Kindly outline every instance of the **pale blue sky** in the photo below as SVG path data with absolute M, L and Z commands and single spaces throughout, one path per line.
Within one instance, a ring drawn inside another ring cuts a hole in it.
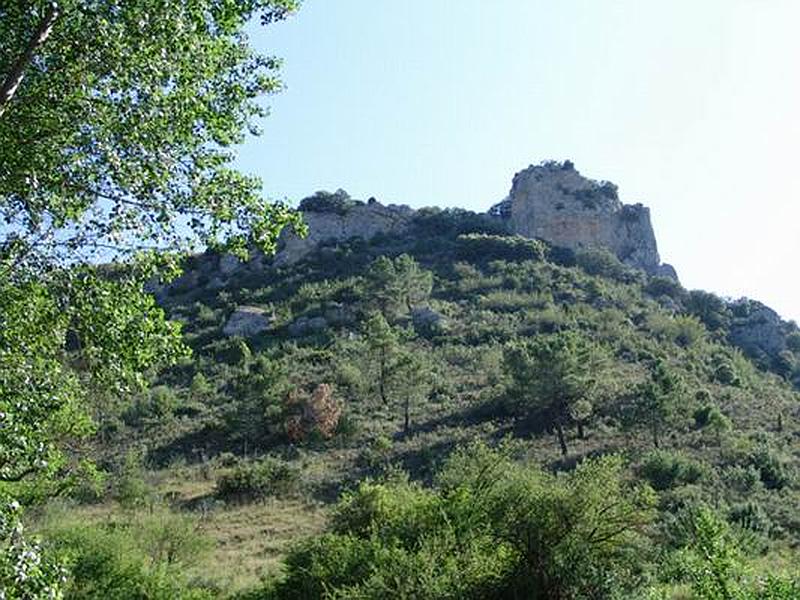
M 288 90 L 270 100 L 272 114 L 264 123 L 265 133 L 241 149 L 240 166 L 263 177 L 268 196 L 296 201 L 318 189 L 344 188 L 356 197 L 420 206 L 435 205 L 484 210 L 507 194 L 514 172 L 545 159 L 571 159 L 585 176 L 617 182 L 622 200 L 650 205 L 662 259 L 675 265 L 684 285 L 735 297 L 746 295 L 762 300 L 789 318 L 800 320 L 800 277 L 796 276 L 800 245 L 800 64 L 800 0 L 306 0 L 302 10 L 289 22 L 253 32 L 257 47 L 285 58 L 283 74 Z

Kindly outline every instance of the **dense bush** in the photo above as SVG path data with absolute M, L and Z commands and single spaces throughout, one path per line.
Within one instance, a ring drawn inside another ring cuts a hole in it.
M 504 236 L 472 233 L 459 235 L 457 239 L 458 245 L 458 255 L 461 259 L 476 262 L 488 262 L 492 260 L 519 261 L 531 260 L 540 261 L 547 256 L 547 244 L 538 240 L 533 240 L 519 236 Z
M 272 458 L 265 458 L 260 460 L 249 462 L 242 462 L 233 467 L 230 471 L 219 476 L 216 485 L 216 492 L 220 498 L 239 502 L 263 499 L 270 496 L 283 496 L 296 492 L 300 478 L 298 470 L 287 462 Z
M 641 540 L 638 530 L 649 520 L 652 492 L 632 487 L 623 481 L 621 460 L 613 457 L 585 461 L 571 474 L 555 478 L 535 467 L 514 463 L 505 455 L 478 445 L 455 453 L 439 475 L 437 490 L 424 490 L 402 478 L 383 483 L 365 483 L 344 498 L 334 513 L 331 533 L 296 546 L 286 560 L 286 577 L 261 596 L 285 599 L 321 597 L 376 599 L 387 596 L 410 598 L 555 598 L 602 597 L 636 585 L 629 558 Z
M 357 204 L 344 190 L 340 189 L 333 193 L 323 191 L 319 191 L 308 197 L 302 199 L 299 205 L 299 210 L 305 212 L 315 212 L 343 214 Z
M 761 476 L 761 480 L 766 487 L 772 489 L 780 489 L 790 484 L 793 478 L 791 470 L 783 459 L 766 443 L 761 443 L 750 455 L 750 464 L 758 470 Z
M 641 470 L 642 476 L 649 481 L 656 490 L 665 490 L 680 485 L 696 483 L 706 476 L 708 468 L 682 453 L 669 450 L 655 450 L 646 455 L 642 461 Z
M 434 207 L 421 208 L 415 215 L 414 220 L 417 231 L 417 238 L 421 241 L 427 239 L 435 239 L 434 248 L 442 248 L 446 237 L 454 238 L 462 234 L 478 234 L 501 235 L 507 234 L 507 228 L 501 220 L 491 218 L 486 215 L 458 208 L 450 208 L 442 209 Z
M 218 597 L 212 590 L 189 583 L 182 571 L 186 566 L 199 559 L 209 546 L 208 541 L 197 532 L 195 524 L 190 520 L 173 514 L 158 512 L 151 516 L 123 523 L 111 522 L 104 525 L 94 525 L 62 518 L 57 525 L 46 531 L 49 543 L 55 551 L 63 555 L 69 567 L 69 577 L 65 597 L 76 600 L 203 600 Z
M 649 279 L 643 290 L 648 294 L 656 298 L 664 296 L 668 297 L 678 302 L 684 298 L 685 291 L 679 282 L 669 277 L 661 277 L 657 276 Z
M 642 277 L 642 273 L 631 268 L 625 265 L 611 252 L 605 249 L 599 248 L 591 248 L 577 251 L 575 255 L 577 265 L 590 275 L 612 279 L 617 281 L 631 283 Z

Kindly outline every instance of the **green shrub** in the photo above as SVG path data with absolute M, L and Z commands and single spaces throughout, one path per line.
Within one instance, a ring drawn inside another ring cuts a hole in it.
M 70 569 L 65 597 L 76 600 L 204 600 L 216 597 L 211 590 L 189 584 L 181 570 L 182 565 L 197 559 L 201 550 L 208 547 L 208 541 L 201 537 L 188 523 L 188 519 L 165 513 L 139 521 L 121 523 L 112 522 L 102 525 L 90 525 L 79 522 L 66 522 L 46 532 L 48 543 L 66 559 Z
M 679 452 L 668 450 L 655 450 L 647 454 L 644 458 L 640 470 L 643 477 L 647 479 L 656 490 L 664 490 L 681 485 L 696 483 L 705 477 L 708 470 L 706 466 Z
M 320 212 L 325 213 L 346 214 L 353 207 L 360 203 L 351 199 L 349 195 L 346 191 L 340 189 L 333 193 L 325 191 L 318 191 L 311 196 L 302 199 L 299 205 L 299 210 L 305 212 Z
M 704 338 L 706 331 L 702 324 L 694 317 L 683 315 L 679 315 L 671 317 L 661 313 L 652 313 L 647 316 L 647 322 L 649 328 L 657 338 L 671 342 L 683 348 L 687 348 L 692 346 Z
M 679 282 L 671 278 L 657 276 L 649 279 L 647 283 L 644 287 L 644 291 L 651 296 L 655 298 L 666 296 L 674 300 L 679 301 L 683 298 L 685 291 Z
M 741 380 L 732 361 L 720 357 L 719 359 L 715 360 L 714 373 L 714 379 L 721 384 L 737 387 L 741 386 Z
M 127 454 L 116 480 L 113 491 L 114 498 L 125 508 L 131 509 L 143 506 L 152 501 L 154 492 L 145 479 L 145 473 L 143 463 L 143 456 L 141 452 L 136 450 L 131 450 Z
M 709 416 L 711 412 L 714 408 L 714 406 L 710 404 L 705 404 L 693 411 L 693 418 L 694 418 L 696 427 L 701 428 L 705 427 L 709 421 Z
M 718 442 L 721 441 L 722 436 L 732 429 L 732 424 L 729 418 L 716 406 L 712 404 L 705 404 L 694 411 L 695 424 L 699 428 L 707 430 L 711 432 L 715 435 Z
M 252 598 L 298 599 L 325 598 L 376 600 L 388 597 L 424 599 L 491 598 L 607 598 L 619 591 L 628 591 L 635 586 L 630 565 L 639 537 L 637 530 L 648 522 L 653 498 L 650 488 L 633 488 L 622 479 L 622 462 L 617 456 L 584 461 L 569 475 L 553 476 L 536 467 L 516 464 L 505 454 L 477 444 L 454 453 L 437 479 L 438 488 L 424 489 L 400 476 L 384 483 L 364 483 L 345 496 L 333 515 L 332 531 L 296 546 L 286 559 L 286 578 Z
M 728 520 L 733 523 L 744 529 L 768 536 L 773 526 L 771 521 L 761 506 L 758 503 L 750 501 L 743 504 L 733 506 L 729 512 Z
M 461 259 L 476 262 L 487 262 L 492 260 L 523 261 L 531 260 L 538 261 L 544 260 L 547 255 L 547 245 L 542 241 L 529 239 L 519 236 L 507 236 L 472 233 L 458 236 L 458 254 Z
M 749 466 L 733 465 L 725 468 L 722 473 L 722 478 L 728 487 L 740 493 L 749 493 L 761 486 L 761 476 L 760 471 L 753 466 Z
M 239 501 L 257 500 L 272 496 L 280 497 L 288 495 L 296 491 L 300 480 L 300 475 L 298 470 L 287 462 L 272 458 L 265 458 L 255 462 L 241 463 L 235 466 L 228 472 L 218 477 L 216 485 L 216 492 L 219 497 L 225 500 Z
M 711 293 L 700 290 L 692 290 L 685 300 L 685 305 L 688 312 L 698 318 L 709 330 L 714 331 L 725 327 L 729 324 L 730 318 L 730 311 L 724 300 Z
M 206 305 L 196 301 L 195 306 L 196 312 L 195 317 L 197 324 L 204 327 L 211 326 L 219 325 L 219 317 L 218 312 Z
M 288 576 L 277 585 L 272 594 L 253 598 L 279 598 L 283 600 L 302 600 L 328 597 L 331 590 L 347 588 L 365 580 L 375 571 L 378 565 L 390 565 L 393 561 L 389 555 L 396 555 L 403 551 L 394 551 L 390 548 L 386 548 L 377 540 L 364 540 L 351 535 L 341 535 L 328 533 L 308 540 L 297 545 L 290 553 L 284 562 Z
M 609 251 L 603 248 L 591 248 L 577 251 L 575 255 L 576 264 L 589 275 L 598 276 L 622 282 L 629 283 L 634 281 L 641 277 L 639 273 L 622 263 L 616 255 Z
M 252 357 L 252 352 L 244 339 L 236 337 L 222 339 L 210 345 L 209 348 L 214 354 L 214 356 L 217 360 L 229 365 L 243 365 Z
M 701 323 L 694 317 L 680 315 L 674 318 L 673 324 L 669 335 L 674 342 L 678 345 L 685 348 L 690 347 L 705 337 L 705 329 Z
M 750 464 L 758 470 L 760 474 L 761 480 L 766 488 L 771 489 L 780 489 L 785 487 L 791 483 L 792 477 L 790 470 L 785 461 L 778 456 L 767 444 L 760 444 L 750 455 Z
M 427 531 L 433 531 L 440 525 L 443 514 L 439 500 L 435 494 L 409 482 L 406 478 L 399 478 L 388 485 L 365 482 L 361 483 L 355 491 L 345 494 L 336 509 L 331 522 L 333 530 L 338 533 L 368 537 L 375 531 L 399 541 L 409 547 Z

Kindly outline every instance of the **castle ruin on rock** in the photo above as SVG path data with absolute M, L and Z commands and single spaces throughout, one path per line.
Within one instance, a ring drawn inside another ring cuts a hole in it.
M 592 248 L 603 248 L 612 252 L 624 263 L 643 270 L 650 274 L 678 278 L 672 266 L 661 264 L 649 209 L 641 204 L 625 205 L 619 199 L 616 185 L 605 181 L 599 182 L 583 177 L 569 160 L 563 163 L 551 162 L 529 167 L 515 175 L 509 195 L 505 200 L 490 209 L 490 213 L 506 221 L 510 232 L 524 237 L 542 239 L 553 245 L 577 251 Z
M 640 204 L 626 205 L 619 200 L 616 186 L 612 183 L 595 181 L 582 176 L 570 161 L 562 162 L 549 162 L 529 167 L 515 175 L 509 196 L 488 211 L 488 216 L 502 221 L 509 234 L 541 239 L 553 245 L 577 251 L 592 248 L 603 248 L 612 252 L 624 263 L 650 273 L 678 279 L 673 267 L 661 263 L 648 208 Z M 406 206 L 391 205 L 385 206 L 371 199 L 367 202 L 353 201 L 343 190 L 332 194 L 320 192 L 304 200 L 299 207 L 309 228 L 308 237 L 300 238 L 289 231 L 282 236 L 279 252 L 274 260 L 276 265 L 288 265 L 297 262 L 323 242 L 342 241 L 355 237 L 369 239 L 379 234 L 400 235 L 407 231 L 413 221 L 415 211 Z

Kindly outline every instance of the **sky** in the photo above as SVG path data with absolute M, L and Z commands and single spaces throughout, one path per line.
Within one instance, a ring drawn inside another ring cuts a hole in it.
M 800 277 L 796 276 L 800 246 L 800 104 L 800 1 L 788 0 L 306 0 L 300 11 L 286 23 L 251 29 L 252 41 L 261 51 L 283 57 L 284 92 L 269 99 L 271 114 L 263 123 L 264 135 L 247 140 L 237 159 L 241 169 L 261 176 L 268 197 L 296 202 L 315 191 L 345 189 L 355 198 L 374 196 L 383 203 L 466 208 L 481 212 L 508 194 L 514 173 L 546 159 L 570 159 L 585 176 L 616 182 L 623 202 L 649 205 L 662 259 L 674 265 L 685 288 L 710 290 L 726 297 L 750 296 L 776 309 L 782 316 L 800 321 Z

